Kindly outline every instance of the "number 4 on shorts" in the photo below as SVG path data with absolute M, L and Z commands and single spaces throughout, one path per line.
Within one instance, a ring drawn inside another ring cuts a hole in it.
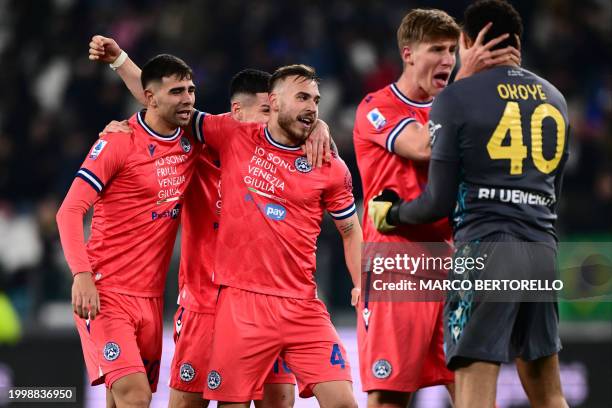
M 343 370 L 345 367 L 345 361 L 343 358 L 340 348 L 338 344 L 333 344 L 332 353 L 331 352 L 330 363 L 333 365 L 340 365 Z

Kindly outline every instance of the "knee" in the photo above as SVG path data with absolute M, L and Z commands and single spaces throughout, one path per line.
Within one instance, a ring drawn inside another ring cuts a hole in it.
M 263 401 L 254 404 L 258 408 L 294 408 L 295 398 L 293 395 L 283 395 L 276 398 L 269 398 L 266 396 Z
M 266 408 L 293 408 L 295 402 L 293 398 L 291 399 L 286 399 L 279 401 L 271 401 L 267 402 L 264 406 Z
M 143 387 L 135 387 L 116 394 L 115 399 L 119 407 L 140 408 L 149 408 L 152 398 L 152 394 L 150 389 Z
M 293 396 L 287 396 L 287 397 L 280 400 L 274 401 L 271 404 L 268 408 L 293 408 L 295 403 L 295 397 Z
M 172 397 L 168 405 L 169 408 L 204 408 L 208 406 L 208 401 L 202 398 L 196 399 L 198 398 L 185 399 L 187 398 L 179 399 L 172 399 Z

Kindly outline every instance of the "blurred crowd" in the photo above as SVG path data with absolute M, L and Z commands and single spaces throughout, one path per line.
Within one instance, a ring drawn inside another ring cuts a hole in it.
M 280 65 L 299 62 L 314 66 L 322 78 L 320 116 L 329 123 L 341 154 L 353 172 L 356 198 L 362 200 L 352 142 L 352 127 L 356 107 L 365 94 L 396 80 L 402 68 L 394 35 L 403 15 L 414 6 L 443 8 L 460 21 L 468 1 L 361 1 L 339 0 L 316 1 L 298 0 L 222 1 L 0 0 L 0 292 L 7 293 L 26 328 L 53 325 L 55 307 L 70 301 L 71 276 L 63 259 L 55 224 L 55 213 L 86 153 L 109 120 L 126 118 L 139 107 L 109 67 L 87 60 L 88 42 L 94 33 L 113 37 L 137 64 L 142 64 L 151 56 L 165 51 L 181 57 L 194 69 L 197 92 L 196 106 L 213 114 L 228 111 L 228 83 L 233 74 L 246 66 L 271 71 Z M 577 236 L 604 236 L 611 233 L 612 171 L 612 136 L 611 3 L 607 0 L 527 0 L 512 1 L 524 18 L 523 65 L 552 82 L 568 99 L 572 127 L 571 158 L 567 168 L 558 224 L 562 240 Z M 319 282 L 331 311 L 348 308 L 349 283 L 345 273 L 339 238 L 328 219 L 319 242 Z M 168 301 L 173 304 L 176 292 L 176 259 L 171 274 Z

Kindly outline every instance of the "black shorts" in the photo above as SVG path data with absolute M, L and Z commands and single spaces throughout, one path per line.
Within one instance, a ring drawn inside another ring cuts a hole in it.
M 482 292 L 471 290 L 448 291 L 444 313 L 444 343 L 447 366 L 451 369 L 457 369 L 463 362 L 474 360 L 501 363 L 507 363 L 518 357 L 526 361 L 530 361 L 557 353 L 562 347 L 558 334 L 558 306 L 554 292 L 538 299 L 540 292 L 524 292 L 529 298 L 521 298 L 521 292 L 512 291 Z M 506 234 L 493 234 L 480 241 L 457 245 L 455 256 L 485 257 L 484 268 L 449 272 L 449 280 L 490 280 L 511 279 L 517 281 L 529 279 L 541 279 L 548 277 L 550 281 L 556 277 L 556 248 L 544 243 L 523 242 L 514 236 Z

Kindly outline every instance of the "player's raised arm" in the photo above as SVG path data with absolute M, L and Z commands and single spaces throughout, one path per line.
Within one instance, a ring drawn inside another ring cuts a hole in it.
M 363 239 L 362 231 L 356 212 L 349 217 L 342 220 L 334 219 L 335 224 L 342 238 L 343 242 L 345 261 L 350 274 L 351 279 L 353 283 L 353 288 L 351 292 L 351 305 L 356 306 L 360 298 L 361 286 L 360 278 L 361 258 L 361 250 Z
M 89 44 L 89 59 L 93 61 L 97 61 L 110 64 L 111 68 L 116 71 L 132 94 L 141 104 L 146 105 L 146 101 L 144 92 L 141 82 L 141 70 L 118 45 L 114 39 L 95 34 L 92 38 Z
M 320 119 L 318 119 L 314 129 L 310 135 L 306 140 L 302 148 L 307 157 L 308 162 L 311 166 L 322 167 L 323 161 L 330 162 L 332 151 L 338 153 L 336 146 L 331 137 L 329 127 L 325 122 Z
M 462 31 L 459 42 L 459 55 L 461 66 L 454 80 L 459 80 L 470 76 L 489 67 L 504 63 L 511 63 L 520 65 L 521 61 L 520 48 L 520 40 L 516 38 L 517 47 L 510 45 L 500 49 L 492 50 L 492 48 L 504 41 L 509 41 L 510 34 L 506 33 L 502 34 L 484 43 L 485 36 L 492 26 L 491 22 L 482 28 L 474 42 L 470 42 Z

